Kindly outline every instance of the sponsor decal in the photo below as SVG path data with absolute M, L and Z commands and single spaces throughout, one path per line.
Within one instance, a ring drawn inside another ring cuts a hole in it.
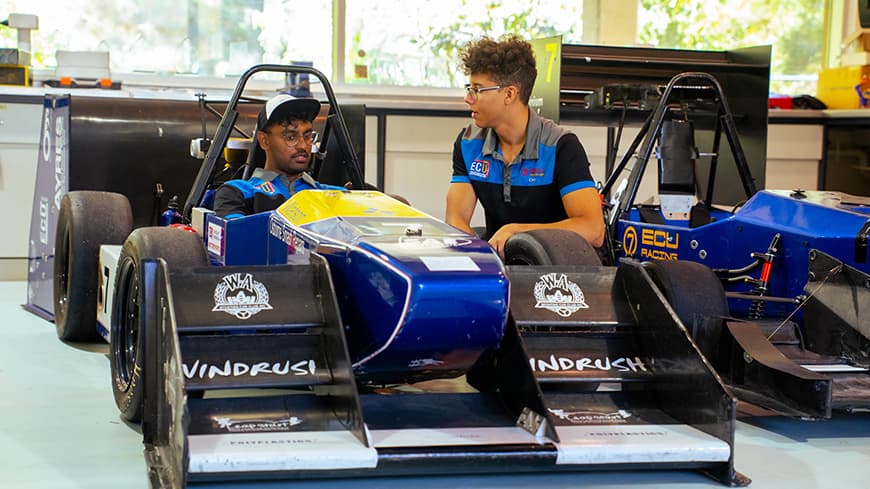
M 51 155 L 50 151 L 51 135 L 51 126 L 49 122 L 48 124 L 44 124 L 41 144 L 43 161 L 48 162 Z M 43 117 L 43 121 L 50 121 L 51 109 L 45 106 Z
M 590 432 L 586 433 L 587 436 L 608 437 L 625 437 L 632 436 L 637 437 L 639 436 L 644 437 L 663 436 L 667 436 L 667 432 L 663 431 L 601 431 L 597 432 Z
M 579 286 L 575 283 L 567 279 L 566 274 L 550 273 L 540 277 L 534 288 L 534 296 L 536 300 L 535 308 L 542 308 L 554 312 L 563 317 L 568 317 L 580 309 L 589 307 L 585 302 L 585 297 Z
M 306 219 L 308 214 L 300 207 L 299 203 L 294 200 L 288 205 L 281 208 L 281 212 L 286 218 L 292 222 L 297 223 Z
M 521 171 L 521 175 L 525 177 L 542 177 L 546 174 L 543 168 L 523 168 Z
M 281 431 L 287 430 L 291 427 L 301 424 L 303 420 L 295 416 L 289 418 L 273 420 L 236 420 L 226 417 L 215 417 L 214 421 L 220 429 L 230 432 L 237 433 L 241 432 L 245 433 L 256 432 Z
M 376 207 L 371 207 L 371 206 L 362 210 L 360 214 L 364 216 L 390 216 L 395 215 L 395 212 L 389 209 L 384 209 Z
M 239 319 L 245 320 L 263 310 L 271 310 L 273 306 L 269 305 L 269 292 L 263 284 L 253 279 L 251 273 L 233 273 L 222 278 L 215 288 L 214 293 L 215 306 L 211 311 L 221 311 L 233 315 Z
M 679 258 L 678 253 L 670 253 L 662 250 L 642 248 L 640 255 L 641 257 L 650 259 L 655 260 L 678 260 Z
M 212 379 L 216 377 L 255 377 L 261 374 L 269 374 L 279 376 L 286 376 L 291 375 L 295 376 L 316 375 L 316 365 L 313 358 L 292 363 L 289 359 L 282 362 L 255 362 L 251 363 L 243 362 L 234 362 L 227 360 L 222 364 L 212 364 L 198 360 L 191 365 L 182 363 L 183 374 L 186 379 Z
M 631 413 L 621 409 L 614 412 L 606 413 L 591 411 L 566 411 L 562 409 L 547 409 L 554 415 L 563 420 L 571 422 L 573 424 L 614 424 L 627 423 L 627 419 L 632 416 Z
M 411 361 L 408 365 L 408 367 L 413 368 L 423 367 L 430 366 L 438 366 L 443 365 L 444 362 L 442 361 L 430 358 L 425 359 L 419 359 Z
M 599 358 L 580 357 L 582 358 L 557 357 L 554 355 L 550 355 L 549 359 L 542 359 L 530 357 L 530 365 L 533 372 L 559 371 L 576 371 L 593 370 L 608 371 L 612 370 L 622 372 L 650 372 L 643 361 L 638 357 L 631 358 L 621 357 L 612 360 L 607 356 Z
M 400 236 L 398 239 L 399 248 L 410 250 L 435 249 L 455 248 L 469 245 L 473 240 L 466 238 L 456 238 L 448 237 L 440 238 L 408 236 Z
M 283 225 L 279 222 L 273 219 L 270 223 L 270 234 L 287 245 L 287 250 L 288 254 L 295 254 L 297 250 L 301 251 L 304 247 L 304 243 L 294 230 L 294 229 Z
M 677 250 L 679 247 L 679 233 L 660 229 L 641 229 L 639 237 L 637 230 L 632 226 L 628 226 L 624 232 L 623 237 L 623 246 L 626 256 L 634 256 L 639 253 L 640 258 L 660 260 L 675 260 L 679 259 L 678 253 L 671 250 Z
M 48 244 L 49 222 L 49 201 L 47 197 L 41 196 L 39 199 L 39 237 L 40 243 L 47 245 Z
M 419 258 L 429 271 L 447 272 L 448 271 L 471 271 L 473 272 L 480 271 L 479 267 L 470 256 L 420 256 Z
M 238 440 L 233 439 L 229 441 L 229 446 L 247 446 L 270 445 L 288 445 L 311 444 L 317 443 L 315 439 L 309 438 L 295 439 L 297 438 L 287 438 L 283 439 L 265 440 L 258 439 L 248 440 L 244 439 Z
M 489 177 L 491 163 L 487 160 L 481 159 L 474 159 L 469 167 L 469 176 L 472 176 L 485 179 Z
M 218 255 L 222 255 L 223 233 L 223 227 L 213 222 L 209 222 L 207 230 L 207 248 L 209 252 Z
M 276 190 L 274 186 L 271 182 L 265 182 L 255 187 L 258 188 L 265 193 L 270 194 L 274 194 Z
M 55 120 L 55 185 L 54 202 L 56 209 L 60 210 L 60 203 L 65 191 L 65 167 L 63 155 L 66 147 L 65 134 L 65 119 L 63 115 L 58 115 Z
M 679 249 L 679 233 L 672 233 L 668 231 L 659 229 L 642 229 L 641 234 L 641 245 L 667 250 L 668 249 Z
M 638 238 L 636 229 L 632 226 L 628 226 L 625 230 L 623 236 L 622 242 L 624 251 L 627 256 L 634 256 L 637 251 L 639 241 Z

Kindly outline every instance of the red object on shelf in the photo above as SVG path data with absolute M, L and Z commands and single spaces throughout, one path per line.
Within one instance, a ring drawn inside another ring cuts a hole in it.
M 787 95 L 769 94 L 768 108 L 785 109 L 793 109 L 792 97 Z

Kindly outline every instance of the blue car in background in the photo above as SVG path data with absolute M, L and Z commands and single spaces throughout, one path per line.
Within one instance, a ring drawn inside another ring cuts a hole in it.
M 783 414 L 806 418 L 829 418 L 832 411 L 870 408 L 870 262 L 867 255 L 870 232 L 870 198 L 830 191 L 757 189 L 741 146 L 733 116 L 718 81 L 707 73 L 685 73 L 675 76 L 661 91 L 661 99 L 602 190 L 608 229 L 607 244 L 601 253 L 609 263 L 624 257 L 643 261 L 677 312 L 683 306 L 672 295 L 684 287 L 695 288 L 683 262 L 697 262 L 713 270 L 723 286 L 728 305 L 707 311 L 709 316 L 725 318 L 704 323 L 686 313 L 680 315 L 704 353 L 739 397 Z M 721 154 L 729 149 L 745 199 L 725 206 L 714 204 L 725 183 Z M 636 201 L 648 161 L 655 151 L 658 169 L 655 196 L 646 202 Z M 711 146 L 699 149 L 695 141 L 695 123 L 705 119 Z M 718 291 L 698 289 L 697 294 L 718 295 Z M 729 147 L 721 144 L 724 135 Z

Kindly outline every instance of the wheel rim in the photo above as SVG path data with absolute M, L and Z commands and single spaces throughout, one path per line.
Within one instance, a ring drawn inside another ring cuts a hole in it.
M 119 283 L 119 313 L 117 317 L 119 321 L 118 330 L 112 332 L 118 336 L 112 341 L 116 370 L 116 381 L 121 391 L 128 391 L 134 373 L 138 333 L 139 300 L 138 271 L 136 265 L 131 262 L 124 269 L 124 273 Z

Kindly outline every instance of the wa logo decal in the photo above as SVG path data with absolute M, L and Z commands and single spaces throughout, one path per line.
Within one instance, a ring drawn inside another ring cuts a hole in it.
M 234 273 L 223 277 L 214 290 L 215 307 L 211 311 L 221 311 L 235 316 L 240 319 L 245 320 L 263 310 L 269 310 L 273 308 L 269 303 L 269 292 L 263 284 L 253 279 L 250 273 Z
M 575 283 L 569 280 L 565 274 L 549 273 L 550 274 L 540 276 L 534 288 L 534 296 L 536 300 L 535 308 L 542 308 L 554 312 L 563 317 L 569 317 L 578 310 L 582 308 L 590 308 L 585 302 L 585 297 L 580 287 Z

